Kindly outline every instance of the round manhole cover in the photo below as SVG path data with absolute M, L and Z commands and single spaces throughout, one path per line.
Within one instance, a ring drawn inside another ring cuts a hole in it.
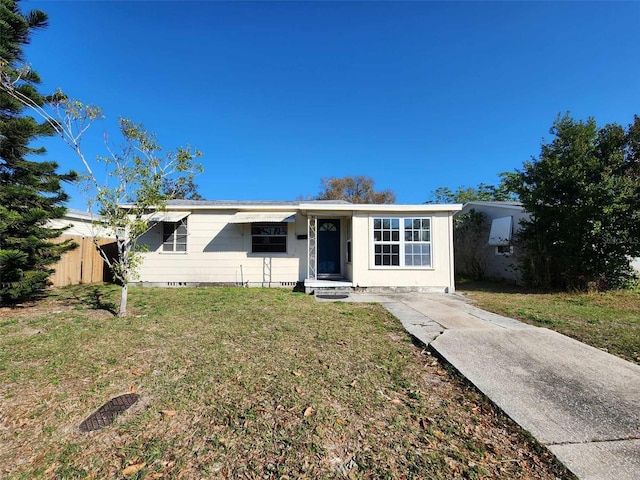
M 333 294 L 335 295 L 327 294 L 319 294 L 321 295 L 316 295 L 317 298 L 331 300 L 336 300 L 345 299 L 349 297 L 349 295 L 343 294 Z
M 136 394 L 125 394 L 114 398 L 107 402 L 82 422 L 79 427 L 82 432 L 87 432 L 97 430 L 109 425 L 115 420 L 116 416 L 123 412 L 137 402 L 140 397 Z

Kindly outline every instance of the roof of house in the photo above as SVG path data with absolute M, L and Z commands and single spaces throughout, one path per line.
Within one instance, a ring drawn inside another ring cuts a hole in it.
M 79 220 L 84 220 L 91 221 L 100 219 L 100 216 L 90 212 L 74 209 L 68 208 L 63 218 L 67 218 Z
M 457 211 L 462 208 L 462 204 L 356 204 L 341 200 L 310 200 L 276 201 L 198 200 L 169 200 L 166 205 L 166 210 L 255 210 L 259 211 L 272 210 L 287 210 L 296 209 L 306 212 L 322 211 L 342 212 L 365 211 L 388 212 L 402 212 Z
M 520 202 L 484 201 L 471 201 L 466 203 L 465 203 L 461 210 L 456 213 L 460 215 L 468 213 L 473 209 L 480 207 L 486 207 L 502 209 L 510 211 L 524 212 L 523 204 Z
M 277 206 L 281 205 L 298 206 L 303 203 L 306 204 L 331 205 L 340 204 L 346 204 L 351 205 L 351 203 L 343 200 L 300 200 L 286 201 L 264 200 L 253 200 L 249 201 L 235 200 L 190 200 L 177 199 L 167 201 L 166 206 L 219 206 L 230 207 L 237 206 L 241 207 L 252 206 Z

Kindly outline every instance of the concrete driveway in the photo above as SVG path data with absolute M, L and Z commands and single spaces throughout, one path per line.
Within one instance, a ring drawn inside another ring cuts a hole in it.
M 531 326 L 478 309 L 457 295 L 406 293 L 384 295 L 352 294 L 352 301 L 379 302 L 401 320 L 407 331 L 437 352 L 514 420 L 554 453 L 580 479 L 640 480 L 640 366 L 634 364 L 550 330 Z

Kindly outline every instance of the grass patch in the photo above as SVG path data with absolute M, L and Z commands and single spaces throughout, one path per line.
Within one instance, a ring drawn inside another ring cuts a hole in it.
M 478 283 L 469 283 L 460 284 L 458 290 L 476 302 L 479 307 L 498 314 L 518 319 L 530 324 L 549 328 L 635 363 L 640 363 L 640 292 L 625 290 L 595 293 L 538 292 L 499 283 L 486 282 Z
M 0 310 L 4 326 L 0 334 L 0 477 L 12 479 L 51 478 L 436 478 L 571 478 L 544 449 L 540 450 L 522 431 L 426 352 L 414 346 L 396 319 L 378 305 L 315 302 L 312 297 L 283 290 L 215 288 L 155 289 L 131 288 L 129 318 L 112 316 L 118 289 L 106 286 L 98 288 L 69 288 L 56 291 L 54 297 L 20 310 Z M 79 423 L 110 398 L 134 390 L 141 399 L 110 426 L 87 435 L 79 432 Z

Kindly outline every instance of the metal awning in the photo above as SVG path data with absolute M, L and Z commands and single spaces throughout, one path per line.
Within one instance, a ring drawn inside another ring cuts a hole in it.
M 494 219 L 492 221 L 488 244 L 492 246 L 506 246 L 510 245 L 512 234 L 512 216 L 508 216 Z
M 159 211 L 161 212 L 156 212 L 143 216 L 147 221 L 152 222 L 178 222 L 189 216 L 192 212 L 178 211 Z
M 295 212 L 238 212 L 227 223 L 237 224 L 248 223 L 291 223 L 295 222 Z

